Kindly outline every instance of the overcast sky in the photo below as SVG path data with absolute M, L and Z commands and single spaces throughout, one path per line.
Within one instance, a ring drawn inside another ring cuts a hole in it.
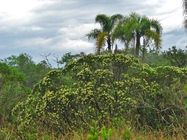
M 94 28 L 99 28 L 98 24 L 95 24 L 95 17 L 99 14 L 106 14 L 110 16 L 116 14 L 128 15 L 132 12 L 136 12 L 143 15 L 159 20 L 163 28 L 162 41 L 162 48 L 166 49 L 174 45 L 183 49 L 187 46 L 187 34 L 186 34 L 182 24 L 183 19 L 182 10 L 182 0 L 112 0 L 0 0 L 0 59 L 13 55 L 18 55 L 21 53 L 27 53 L 32 56 L 34 61 L 38 62 L 43 59 L 39 54 L 48 54 L 50 53 L 60 57 L 67 52 L 78 53 L 82 51 L 86 53 L 94 53 L 94 41 L 89 41 L 85 35 Z

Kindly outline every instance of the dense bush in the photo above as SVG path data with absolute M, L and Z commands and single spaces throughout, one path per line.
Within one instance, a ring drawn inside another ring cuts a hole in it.
M 29 88 L 33 88 L 34 83 L 35 84 L 46 75 L 46 73 L 50 71 L 51 69 L 51 67 L 46 60 L 44 60 L 37 64 L 32 60 L 32 56 L 29 56 L 31 55 L 24 53 L 22 53 L 18 56 L 12 55 L 12 56 L 2 59 L 0 59 L 0 62 L 6 63 L 10 68 L 11 69 L 17 69 L 18 72 L 24 73 L 25 77 L 24 85 Z
M 168 51 L 164 51 L 163 54 L 164 58 L 165 58 L 169 61 L 172 66 L 177 66 L 181 68 L 187 66 L 187 52 L 186 50 L 178 49 L 177 50 L 176 46 L 172 46 L 172 48 L 168 48 L 170 49 Z
M 14 106 L 20 101 L 22 101 L 25 99 L 26 99 L 28 91 L 29 91 L 26 87 L 22 86 L 25 81 L 25 75 L 17 70 L 16 68 L 12 68 L 7 65 L 7 64 L 0 62 L 0 127 L 8 121 L 11 121 L 11 111 Z
M 140 63 L 137 59 L 131 56 L 126 56 L 121 54 L 95 55 L 90 54 L 66 65 L 66 67 L 61 70 L 54 70 L 49 72 L 46 77 L 37 84 L 35 86 L 32 93 L 25 102 L 21 102 L 14 108 L 13 113 L 17 117 L 18 131 L 23 136 L 27 133 L 25 132 L 38 135 L 38 132 L 43 130 L 56 133 L 57 134 L 64 134 L 70 131 L 80 128 L 87 128 L 92 120 L 97 120 L 100 125 L 104 124 L 107 125 L 110 120 L 117 118 L 122 118 L 130 123 L 134 128 L 141 129 L 147 128 L 163 130 L 164 127 L 171 132 L 177 132 L 181 131 L 186 134 L 185 129 L 187 125 L 185 121 L 187 113 L 184 107 L 184 101 L 187 95 L 183 88 L 187 81 L 187 69 L 167 66 L 163 67 L 152 68 L 145 64 Z

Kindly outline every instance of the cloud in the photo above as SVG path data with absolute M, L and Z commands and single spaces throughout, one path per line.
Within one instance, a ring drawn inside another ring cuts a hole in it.
M 163 45 L 162 49 L 164 50 L 168 50 L 166 49 L 173 47 L 171 46 L 176 46 L 178 48 L 185 48 L 185 47 L 187 44 L 187 37 L 185 31 L 182 29 L 178 30 L 174 30 L 163 34 L 163 40 L 162 47 Z
M 79 38 L 81 39 L 86 37 L 86 34 L 90 32 L 91 30 L 95 28 L 99 28 L 99 25 L 97 24 L 82 24 L 75 26 L 72 25 L 72 27 L 71 24 L 68 24 L 71 26 L 65 27 L 63 27 L 59 29 L 58 33 L 67 37 L 67 38 L 74 39 L 72 40 Z
M 62 41 L 57 44 L 54 46 L 52 47 L 56 49 L 56 50 L 68 52 L 74 52 L 72 53 L 79 52 L 82 50 L 83 50 L 88 53 L 91 53 L 93 48 L 93 44 L 83 40 L 77 39 L 79 40 L 75 40 L 65 39 L 64 43 L 63 41 Z
M 185 49 L 186 49 L 187 43 L 187 38 L 185 37 L 180 38 L 176 43 L 176 45 L 178 48 Z
M 159 20 L 164 28 L 163 33 L 163 48 L 166 49 L 173 45 L 182 46 L 187 46 L 186 35 L 182 26 L 183 17 L 182 16 L 182 3 L 178 1 L 158 0 L 146 0 L 142 1 L 136 0 L 131 1 L 127 0 L 91 0 L 93 1 L 85 0 L 18 0 L 14 1 L 10 0 L 0 1 L 0 52 L 4 52 L 0 57 L 7 57 L 13 54 L 17 54 L 25 52 L 33 56 L 33 58 L 41 58 L 40 53 L 49 53 L 56 54 L 60 56 L 67 52 L 78 53 L 82 51 L 89 53 L 94 51 L 94 40 L 89 41 L 85 35 L 95 28 L 99 28 L 99 24 L 95 24 L 95 18 L 97 14 L 106 14 L 110 16 L 118 13 L 123 15 L 127 15 L 134 12 Z

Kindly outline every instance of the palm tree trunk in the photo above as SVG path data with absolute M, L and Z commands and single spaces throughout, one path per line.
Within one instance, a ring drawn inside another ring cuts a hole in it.
M 142 62 L 146 61 L 145 60 L 145 56 L 146 50 L 145 46 L 146 48 L 145 39 L 143 39 L 143 43 L 142 56 Z
M 108 50 L 110 53 L 112 51 L 111 48 L 112 47 L 111 40 L 110 36 L 107 38 Z
M 137 59 L 139 56 L 140 44 L 140 35 L 138 33 L 136 36 L 136 55 Z

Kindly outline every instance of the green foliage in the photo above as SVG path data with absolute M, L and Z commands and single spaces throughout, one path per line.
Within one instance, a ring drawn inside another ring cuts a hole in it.
M 105 126 L 103 125 L 100 131 L 99 128 L 99 127 L 97 122 L 93 120 L 92 123 L 92 125 L 90 129 L 91 129 L 90 132 L 89 136 L 88 134 L 88 139 L 91 140 L 98 140 L 99 139 L 99 135 L 101 134 L 102 140 L 110 140 L 112 132 L 112 129 L 107 130 Z
M 122 136 L 123 138 L 123 140 L 130 140 L 131 139 L 130 128 L 127 128 L 125 132 L 124 132 Z
M 187 99 L 185 99 L 185 109 L 187 109 Z M 184 90 L 186 90 L 187 92 L 187 86 L 185 86 Z M 186 121 L 187 123 L 187 119 L 186 117 Z
M 164 52 L 164 54 L 163 52 L 165 58 L 166 58 L 170 61 L 171 65 L 181 67 L 181 68 L 186 66 L 187 64 L 187 53 L 186 51 L 181 49 L 177 49 L 176 46 L 171 47 L 173 48 L 169 48 L 169 50 Z
M 79 54 L 71 54 L 71 52 L 67 53 L 65 53 L 61 58 L 61 60 L 57 60 L 57 64 L 60 65 L 66 64 L 65 65 L 74 60 L 76 60 L 86 55 L 84 52 L 80 52 Z
M 91 140 L 98 140 L 99 134 L 99 129 L 98 131 L 99 128 L 96 121 L 93 120 L 92 123 L 92 125 L 90 129 L 91 129 L 90 132 L 89 136 L 88 134 L 88 139 Z
M 163 53 L 161 53 L 155 52 L 157 51 L 153 49 L 152 51 L 150 48 L 150 50 L 146 52 L 145 61 L 143 62 L 147 64 L 151 67 L 155 67 L 153 68 L 160 66 L 170 66 L 171 65 L 168 59 L 166 59 L 163 55 Z
M 50 66 L 49 66 L 45 60 L 44 60 L 37 64 L 34 63 L 31 56 L 25 53 L 23 53 L 18 56 L 13 55 L 2 60 L 1 61 L 7 64 L 11 68 L 16 69 L 20 72 L 24 73 L 25 75 L 25 81 L 24 85 L 30 88 L 32 88 L 34 84 L 35 84 L 46 75 L 47 72 L 51 70 Z
M 7 64 L 0 62 L 0 124 L 8 120 L 10 121 L 12 119 L 10 114 L 13 107 L 20 101 L 22 101 L 26 98 L 29 91 L 29 89 L 25 88 L 23 85 L 23 84 L 25 80 L 25 75 L 17 70 L 16 68 L 10 68 Z
M 98 126 L 107 125 L 109 120 L 114 120 L 114 118 L 122 118 L 127 121 L 137 129 L 141 129 L 150 128 L 155 130 L 159 129 L 168 128 L 169 131 L 177 131 L 179 127 L 184 130 L 187 124 L 184 121 L 187 113 L 184 107 L 184 99 L 187 93 L 183 89 L 183 88 L 187 81 L 187 69 L 167 66 L 162 67 L 152 68 L 145 64 L 141 64 L 137 59 L 131 56 L 127 56 L 120 54 L 110 54 L 101 56 L 91 55 L 83 57 L 66 65 L 65 69 L 50 71 L 45 78 L 35 85 L 32 93 L 25 102 L 21 102 L 14 108 L 13 113 L 17 118 L 18 130 L 23 133 L 30 132 L 36 133 L 30 130 L 34 128 L 36 131 L 43 130 L 50 132 L 54 132 L 58 135 L 82 128 L 87 129 L 92 120 L 98 120 Z M 104 131 L 103 127 L 103 133 L 105 132 L 109 134 L 109 131 Z M 162 127 L 158 125 L 162 123 Z
M 112 129 L 107 130 L 105 126 L 104 125 L 101 129 L 101 131 L 100 131 L 102 136 L 102 140 L 110 140 L 112 132 Z
M 123 120 L 122 117 L 116 117 L 111 119 L 112 125 L 113 126 L 116 128 L 121 128 L 123 124 Z
M 142 60 L 144 60 L 144 55 L 145 57 L 144 51 L 150 44 L 153 40 L 154 41 L 154 45 L 157 51 L 158 50 L 159 50 L 161 46 L 161 41 L 162 27 L 158 20 L 150 19 L 148 17 L 139 15 L 139 14 L 132 12 L 129 16 L 125 17 L 124 22 L 121 23 L 116 27 L 114 32 L 115 36 L 123 42 L 125 43 L 127 49 L 130 42 L 136 41 L 135 45 L 136 47 L 136 56 L 138 59 L 139 55 L 139 51 L 142 47 L 143 51 Z M 143 46 L 141 46 L 140 39 L 143 39 Z

